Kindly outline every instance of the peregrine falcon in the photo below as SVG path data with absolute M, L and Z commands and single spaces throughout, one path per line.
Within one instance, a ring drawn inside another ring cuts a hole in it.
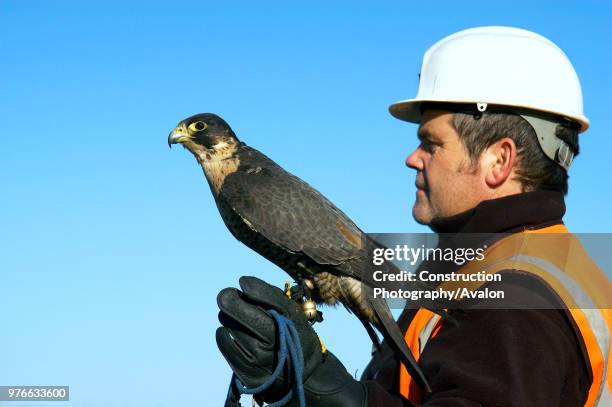
M 234 237 L 284 270 L 298 283 L 305 283 L 314 302 L 333 305 L 339 302 L 355 314 L 364 325 L 375 344 L 379 341 L 370 324 L 377 328 L 422 388 L 428 393 L 429 385 L 408 347 L 384 299 L 373 297 L 370 281 L 364 268 L 369 255 L 379 244 L 359 229 L 351 219 L 319 192 L 302 180 L 288 172 L 262 153 L 240 141 L 227 123 L 216 114 L 204 113 L 186 118 L 177 125 L 168 137 L 169 145 L 179 143 L 192 153 L 204 172 L 222 219 Z

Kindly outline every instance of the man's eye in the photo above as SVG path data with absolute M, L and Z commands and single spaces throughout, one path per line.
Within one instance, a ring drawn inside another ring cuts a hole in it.
M 437 145 L 431 142 L 423 140 L 421 143 L 421 147 L 423 150 L 431 153 L 432 152 L 438 147 Z

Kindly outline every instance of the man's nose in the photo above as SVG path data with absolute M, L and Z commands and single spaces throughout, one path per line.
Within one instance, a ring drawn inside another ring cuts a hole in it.
M 423 169 L 423 160 L 421 155 L 422 151 L 420 147 L 418 147 L 409 155 L 408 155 L 405 161 L 406 166 L 410 168 L 414 169 L 418 171 L 422 171 Z

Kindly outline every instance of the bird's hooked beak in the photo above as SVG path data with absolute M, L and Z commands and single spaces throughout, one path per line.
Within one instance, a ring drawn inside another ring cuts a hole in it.
M 186 140 L 190 139 L 190 135 L 189 137 L 186 126 L 182 123 L 181 123 L 169 134 L 168 139 L 168 144 L 171 149 L 172 144 L 182 143 Z

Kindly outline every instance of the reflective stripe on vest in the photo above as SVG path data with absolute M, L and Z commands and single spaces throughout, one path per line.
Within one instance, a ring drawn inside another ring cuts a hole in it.
M 556 225 L 546 228 L 514 234 L 502 239 L 489 247 L 485 253 L 485 261 L 468 263 L 456 273 L 473 273 L 484 270 L 489 274 L 497 273 L 504 270 L 517 270 L 535 276 L 552 288 L 566 306 L 578 329 L 576 333 L 582 338 L 586 348 L 588 361 L 592 370 L 593 378 L 585 406 L 612 406 L 612 372 L 610 360 L 610 337 L 612 313 L 608 305 L 610 298 L 610 283 L 606 276 L 597 268 L 576 238 L 568 232 L 564 225 Z M 425 309 L 419 309 L 405 334 L 405 341 L 418 361 L 427 342 L 437 334 L 443 326 L 439 316 Z M 420 389 L 413 381 L 404 366 L 400 365 L 399 389 L 401 394 L 413 403 L 420 404 L 422 395 Z M 473 290 L 480 288 L 485 282 L 448 282 L 440 286 L 446 290 L 453 290 L 460 286 Z M 534 234 L 552 234 L 544 238 L 538 237 L 530 238 Z

